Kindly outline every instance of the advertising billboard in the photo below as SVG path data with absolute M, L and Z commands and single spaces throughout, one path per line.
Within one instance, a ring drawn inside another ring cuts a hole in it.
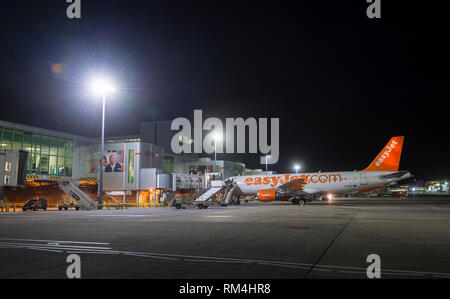
M 124 150 L 106 150 L 102 160 L 104 172 L 124 172 Z M 99 173 L 99 168 L 100 152 L 93 152 L 91 155 L 91 173 Z

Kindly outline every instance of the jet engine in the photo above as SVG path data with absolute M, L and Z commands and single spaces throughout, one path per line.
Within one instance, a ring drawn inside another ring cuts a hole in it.
M 283 193 L 276 190 L 270 189 L 266 189 L 264 190 L 259 190 L 257 194 L 257 197 L 259 201 L 264 202 L 268 202 L 276 200 L 287 200 L 290 198 L 284 194 Z

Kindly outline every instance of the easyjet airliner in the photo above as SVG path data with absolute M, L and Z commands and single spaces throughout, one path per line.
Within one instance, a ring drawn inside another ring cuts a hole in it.
M 303 203 L 311 200 L 315 198 L 328 198 L 323 195 L 334 194 L 345 195 L 350 194 L 361 193 L 381 189 L 387 186 L 396 184 L 400 180 L 406 179 L 411 177 L 410 171 L 398 171 L 404 137 L 392 137 L 392 138 L 368 167 L 361 171 L 347 171 L 325 172 L 290 174 L 285 174 L 257 175 L 234 177 L 230 178 L 229 182 L 234 185 L 232 193 L 243 195 L 256 195 L 259 201 L 290 200 L 294 204 Z

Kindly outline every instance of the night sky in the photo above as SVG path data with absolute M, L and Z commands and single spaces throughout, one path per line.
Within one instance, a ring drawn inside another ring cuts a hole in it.
M 138 134 L 140 121 L 171 120 L 177 117 L 193 117 L 193 109 L 203 109 L 204 116 L 229 117 L 280 117 L 280 161 L 269 168 L 280 172 L 291 171 L 294 163 L 302 164 L 304 171 L 361 169 L 367 166 L 392 136 L 405 135 L 405 142 L 400 168 L 410 170 L 417 179 L 450 178 L 448 86 L 449 82 L 449 27 L 445 9 L 429 2 L 393 1 L 382 0 L 382 19 L 367 19 L 365 0 L 339 1 L 193 1 L 106 1 L 82 0 L 82 20 L 66 18 L 66 0 L 2 1 L 0 9 L 0 36 L 1 40 L 0 77 L 1 119 L 87 136 L 100 136 L 101 101 L 88 93 L 87 85 L 92 72 L 110 73 L 121 90 L 107 101 L 107 135 Z M 259 155 L 236 157 L 245 162 L 249 168 L 264 168 L 259 162 Z M 227 154 L 217 158 L 232 159 Z

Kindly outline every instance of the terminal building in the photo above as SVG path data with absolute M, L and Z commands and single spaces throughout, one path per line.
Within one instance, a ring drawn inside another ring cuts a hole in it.
M 216 171 L 213 170 L 214 160 L 195 154 L 183 154 L 177 155 L 172 152 L 170 144 L 172 137 L 176 132 L 170 130 L 170 121 L 142 123 L 140 135 L 112 137 L 105 138 L 105 152 L 100 166 L 100 139 L 81 136 L 0 120 L 0 151 L 20 151 L 28 153 L 25 164 L 26 181 L 23 189 L 5 185 L 4 196 L 1 200 L 21 203 L 34 196 L 48 198 L 50 208 L 60 201 L 62 194 L 58 183 L 62 181 L 69 181 L 75 184 L 93 199 L 97 195 L 99 167 L 104 167 L 104 195 L 114 201 L 124 202 L 138 205 L 150 202 L 157 202 L 162 190 L 167 189 L 176 192 L 183 190 L 198 190 L 207 188 L 208 173 L 219 173 L 223 179 L 248 172 L 243 163 L 220 160 L 216 160 Z

